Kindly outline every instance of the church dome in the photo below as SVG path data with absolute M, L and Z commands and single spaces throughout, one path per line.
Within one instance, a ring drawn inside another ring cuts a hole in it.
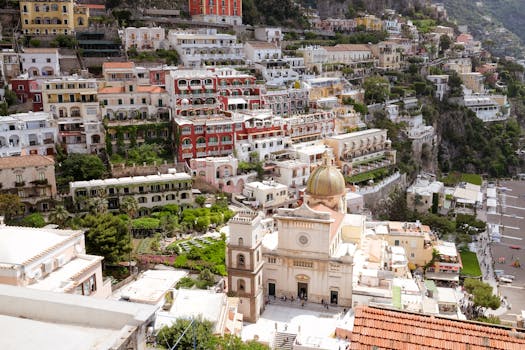
M 317 167 L 310 175 L 307 183 L 306 194 L 314 196 L 333 196 L 345 194 L 345 180 L 342 174 L 335 166 L 331 165 L 331 158 L 330 160 L 326 154 L 323 157 L 323 164 Z

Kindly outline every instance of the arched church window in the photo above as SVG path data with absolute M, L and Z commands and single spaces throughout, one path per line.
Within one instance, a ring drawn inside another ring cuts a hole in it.
M 245 265 L 245 258 L 243 254 L 239 254 L 237 257 L 237 265 L 240 267 L 244 267 Z
M 245 290 L 245 284 L 244 280 L 240 279 L 239 281 L 238 279 L 238 291 L 244 292 Z
M 238 245 L 242 246 L 243 244 L 243 238 L 238 238 Z

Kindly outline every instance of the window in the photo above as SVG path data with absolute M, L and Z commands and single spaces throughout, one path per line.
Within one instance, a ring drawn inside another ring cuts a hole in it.
M 273 264 L 275 264 L 277 259 L 274 257 L 268 257 L 267 259 L 268 263 Z
M 238 245 L 242 246 L 243 244 L 243 238 L 239 238 L 238 241 Z
M 244 292 L 245 290 L 245 284 L 244 280 L 240 279 L 237 284 L 238 284 L 237 287 L 238 287 L 238 291 Z
M 394 246 L 399 246 L 400 245 L 400 241 L 399 240 L 395 240 L 394 244 L 396 245 Z
M 46 58 L 46 62 L 49 63 L 51 63 L 51 59 L 50 58 Z
M 63 13 L 67 13 L 68 11 L 67 10 L 67 6 L 65 5 L 62 6 L 62 11 Z M 65 24 L 67 24 L 66 22 Z
M 23 181 L 22 175 L 21 174 L 17 174 L 16 177 L 16 182 L 18 183 L 22 183 Z
M 245 258 L 243 254 L 238 254 L 237 259 L 237 266 L 240 267 L 245 267 Z
M 92 294 L 97 290 L 96 285 L 96 279 L 95 274 L 91 275 L 88 279 L 81 283 L 76 287 L 75 294 L 85 295 L 87 296 Z
M 142 104 L 146 104 L 147 102 L 146 103 L 146 98 L 142 98 Z
M 43 181 L 44 180 L 46 179 L 45 174 L 44 172 L 39 172 L 39 180 Z

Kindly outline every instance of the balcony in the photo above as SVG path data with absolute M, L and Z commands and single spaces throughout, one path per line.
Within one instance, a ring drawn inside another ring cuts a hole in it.
M 54 144 L 54 140 L 51 138 L 47 138 L 49 139 L 44 139 L 44 144 Z
M 192 144 L 182 144 L 181 147 L 184 150 L 191 150 L 193 146 Z
M 25 186 L 25 182 L 23 181 L 17 182 L 19 181 L 15 182 L 15 187 L 23 187 Z
M 48 180 L 46 179 L 39 179 L 41 180 L 37 180 L 31 181 L 32 184 L 36 186 L 47 186 L 48 184 Z

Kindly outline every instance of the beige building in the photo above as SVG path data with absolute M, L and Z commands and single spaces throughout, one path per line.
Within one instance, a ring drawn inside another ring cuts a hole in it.
M 430 179 L 419 177 L 416 180 L 407 190 L 406 199 L 407 197 L 407 207 L 421 213 L 428 213 L 432 208 L 434 201 L 436 204 L 436 209 L 439 209 L 443 207 L 444 199 L 444 183 L 437 181 L 433 181 Z
M 95 79 L 86 79 L 74 76 L 48 80 L 42 83 L 42 94 L 43 108 L 45 112 L 49 112 L 57 119 L 59 134 L 59 142 L 65 146 L 68 153 L 93 153 L 104 147 L 104 128 L 101 120 L 100 107 L 97 95 L 97 83 Z
M 381 129 L 368 129 L 364 130 L 325 138 L 325 144 L 333 149 L 335 161 L 335 164 L 341 168 L 344 175 L 351 176 L 381 168 L 385 168 L 396 163 L 396 151 L 391 148 L 391 142 L 387 137 L 387 130 Z
M 3 225 L 3 217 L 0 226 L 0 259 L 2 263 L 0 267 L 0 283 L 48 291 L 89 296 L 100 298 L 107 298 L 111 293 L 111 280 L 103 280 L 101 263 L 103 257 L 86 254 L 83 231 L 42 228 L 32 228 L 9 226 Z
M 147 214 L 154 206 L 161 206 L 169 204 L 176 204 L 185 207 L 190 207 L 194 205 L 192 190 L 192 180 L 191 176 L 185 173 L 171 173 L 167 174 L 116 178 L 100 180 L 80 181 L 70 183 L 70 193 L 77 210 L 82 211 L 87 209 L 89 198 L 96 197 L 106 197 L 109 210 L 118 210 L 122 199 L 127 196 L 132 196 L 137 200 L 139 207 L 139 215 Z
M 288 186 L 279 183 L 272 180 L 273 181 L 258 181 L 246 183 L 242 193 L 246 199 L 242 202 L 251 205 L 255 208 L 259 208 L 266 212 L 272 212 L 273 209 L 286 206 L 295 200 L 288 194 Z
M 45 156 L 37 155 L 25 155 L 27 156 L 8 157 L 0 158 L 0 182 L 2 185 L 0 188 L 0 193 L 10 193 L 18 195 L 24 207 L 26 212 L 34 210 L 41 211 L 47 211 L 54 207 L 54 203 L 57 195 L 55 176 L 55 163 L 53 159 Z

